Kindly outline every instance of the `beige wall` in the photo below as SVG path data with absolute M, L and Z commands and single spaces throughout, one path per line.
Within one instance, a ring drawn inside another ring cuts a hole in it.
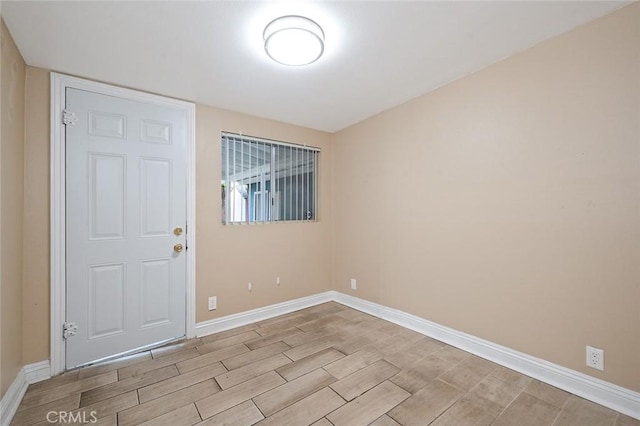
M 334 289 L 390 306 L 640 392 L 640 120 L 640 4 L 635 4 L 336 134 L 334 142 Z M 585 344 L 605 349 L 605 372 L 585 368 Z M 349 277 L 358 278 L 358 291 L 349 291 Z
M 3 396 L 22 366 L 22 342 L 23 338 L 22 315 L 23 224 L 24 146 L 24 102 L 25 64 L 2 20 L 1 25 L 1 80 L 2 92 L 1 127 L 0 212 L 2 236 L 0 256 L 1 286 L 1 333 L 0 350 L 1 354 L 0 377 L 0 395 Z
M 331 138 L 329 134 L 198 105 L 197 110 L 197 271 L 197 321 L 201 321 L 326 291 L 331 287 L 331 183 L 330 166 L 332 161 Z M 319 221 L 314 223 L 293 223 L 241 226 L 222 226 L 221 221 L 220 194 L 221 159 L 220 136 L 221 131 L 226 131 L 312 145 L 322 148 L 319 163 Z M 218 311 L 207 312 L 207 297 L 218 295 Z M 278 274 L 281 279 L 281 286 L 276 286 L 275 281 Z M 253 291 L 248 293 L 247 286 L 250 281 L 253 285 Z
M 330 177 L 331 151 L 329 134 L 210 107 L 197 105 L 197 189 L 197 322 L 276 303 L 328 290 L 331 282 L 330 246 L 331 230 L 331 182 Z M 220 134 L 223 130 L 287 141 L 309 144 L 323 148 L 320 159 L 320 220 L 316 223 L 298 223 L 240 226 L 222 226 L 220 214 Z M 49 358 L 49 137 L 49 71 L 27 66 L 26 96 L 27 104 L 25 215 L 25 267 L 24 364 Z M 211 312 L 207 311 L 207 298 L 214 295 L 218 297 L 218 310 Z M 281 286 L 275 286 L 275 278 L 278 273 L 281 278 Z M 248 293 L 247 284 L 252 281 L 253 291 Z
M 23 295 L 24 301 L 23 324 L 25 338 L 23 344 L 23 361 L 25 365 L 49 358 L 49 338 L 50 334 L 49 321 L 50 316 L 49 291 L 49 200 L 49 133 L 50 107 L 48 94 L 50 89 L 49 73 L 41 69 L 27 66 L 26 75 L 26 97 L 27 125 L 25 133 L 25 178 L 24 203 L 25 207 L 24 252 L 24 272 Z

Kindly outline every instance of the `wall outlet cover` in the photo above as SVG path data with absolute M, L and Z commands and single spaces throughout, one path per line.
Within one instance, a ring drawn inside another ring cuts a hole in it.
M 208 309 L 209 311 L 216 310 L 217 308 L 217 297 L 215 296 L 211 296 L 213 297 L 209 297 L 208 302 Z
M 604 350 L 596 348 L 590 346 L 586 346 L 586 365 L 589 367 L 604 371 Z

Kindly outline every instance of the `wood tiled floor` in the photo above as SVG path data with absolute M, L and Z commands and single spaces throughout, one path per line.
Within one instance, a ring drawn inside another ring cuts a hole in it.
M 63 411 L 73 418 L 102 425 L 277 425 L 452 425 L 524 425 L 541 426 L 640 425 L 638 421 L 427 337 L 336 303 L 327 303 L 278 317 L 198 339 L 188 340 L 103 364 L 82 368 L 30 386 L 13 421 L 14 425 L 49 424 L 47 413 Z

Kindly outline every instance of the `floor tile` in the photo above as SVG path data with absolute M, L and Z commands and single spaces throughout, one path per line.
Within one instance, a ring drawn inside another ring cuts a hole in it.
M 325 388 L 301 400 L 258 423 L 258 425 L 265 426 L 269 425 L 278 426 L 302 426 L 309 425 L 315 422 L 344 404 L 345 402 L 342 398 L 329 388 Z
M 203 344 L 202 339 L 189 339 L 175 344 L 171 344 L 154 349 L 150 351 L 153 358 L 157 358 L 168 355 Z
M 250 426 L 263 419 L 264 417 L 252 401 L 247 401 L 222 412 L 198 424 L 205 426 L 223 426 L 227 425 L 240 426 Z
M 508 383 L 490 375 L 484 379 L 462 398 L 476 405 L 481 406 L 488 412 L 495 416 L 499 415 L 517 396 L 522 390 L 518 383 Z
M 20 406 L 19 410 L 27 409 L 71 396 L 84 391 L 100 387 L 109 384 L 117 382 L 117 371 L 112 371 L 95 376 L 77 380 L 73 382 L 47 389 L 43 389 L 25 394 Z
M 48 402 L 42 405 L 35 406 L 25 409 L 21 406 L 14 416 L 12 424 L 17 425 L 26 425 L 46 421 L 47 414 L 52 411 L 57 411 L 68 412 L 78 408 L 80 403 L 80 394 L 76 393 L 66 397 Z M 54 418 L 51 415 L 50 418 Z
M 296 314 L 298 315 L 293 315 L 286 318 L 283 318 L 278 321 L 272 320 L 272 321 L 259 326 L 256 330 L 257 333 L 264 337 L 280 333 L 293 328 L 297 328 L 296 326 L 312 319 L 312 317 L 301 314 Z M 303 331 L 298 329 L 301 333 Z
M 264 359 L 217 376 L 215 378 L 219 385 L 224 390 L 251 379 L 278 368 L 286 364 L 291 363 L 291 360 L 282 354 L 277 354 L 277 355 Z
M 336 343 L 342 341 L 334 336 L 326 336 L 292 348 L 283 353 L 292 360 L 295 361 L 310 355 L 328 348 L 332 346 Z
M 438 417 L 452 405 L 462 396 L 464 392 L 439 380 L 434 380 L 394 409 L 388 413 L 391 418 L 403 425 L 428 424 Z
M 448 345 L 446 345 L 442 348 L 432 354 L 442 359 L 450 362 L 454 364 L 458 364 L 471 355 L 471 354 L 461 350 Z
M 474 356 L 470 356 L 438 377 L 442 380 L 463 390 L 467 391 L 471 389 L 492 372 L 496 367 L 496 365 L 490 362 Z
M 447 345 L 442 342 L 426 336 L 422 336 L 422 338 L 417 341 L 413 344 L 406 350 L 413 352 L 424 355 L 424 356 L 436 353 L 437 352 L 447 346 Z
M 379 326 L 379 330 L 391 336 L 396 336 L 406 340 L 416 339 L 420 339 L 424 337 L 424 336 L 412 330 L 410 330 L 399 325 L 386 321 Z
M 325 327 L 332 330 L 339 335 L 345 335 L 351 337 L 351 338 L 371 334 L 383 333 L 376 329 L 374 322 L 369 320 L 345 320 L 344 317 L 340 317 L 340 313 L 334 315 L 343 319 L 331 322 Z M 370 336 L 372 339 L 374 336 Z
M 118 369 L 118 379 L 123 380 L 133 376 L 140 375 L 147 372 L 169 366 L 178 362 L 197 357 L 199 356 L 199 352 L 194 348 L 190 348 L 172 354 L 142 363 L 138 363 Z
M 367 320 L 372 321 L 378 319 L 373 316 L 363 312 L 353 309 L 344 309 L 336 313 L 336 314 L 348 320 L 353 320 L 353 321 L 357 320 L 362 321 Z
M 433 422 L 430 426 L 488 426 L 495 418 L 495 416 L 487 412 L 481 407 L 464 400 L 460 400 L 455 403 Z
M 208 397 L 196 402 L 196 405 L 203 419 L 210 417 L 257 396 L 285 383 L 286 381 L 273 370 L 260 376 Z
M 227 371 L 221 363 L 216 363 L 164 380 L 158 382 L 138 389 L 140 403 L 145 403 L 149 401 L 177 391 L 191 386 L 198 383 L 215 377 Z
M 307 332 L 303 332 L 281 339 L 293 348 L 316 340 L 318 339 L 325 338 L 329 336 L 333 336 L 333 330 L 315 330 Z
M 125 367 L 147 361 L 152 359 L 151 353 L 148 351 L 130 355 L 110 361 L 89 366 L 83 367 L 78 370 L 80 378 L 84 378 L 91 377 Z
M 356 371 L 381 359 L 383 355 L 376 349 L 366 348 L 338 360 L 327 365 L 323 368 L 335 377 L 341 379 Z
M 401 425 L 387 415 L 383 415 L 376 420 L 369 425 L 371 426 L 401 426 Z
M 533 380 L 532 378 L 515 371 L 502 366 L 496 366 L 495 370 L 490 375 L 503 381 L 511 384 L 521 389 L 526 388 Z
M 30 393 L 41 390 L 48 389 L 77 381 L 81 377 L 79 376 L 80 370 L 73 370 L 75 371 L 66 372 L 57 376 L 51 378 L 37 383 L 31 384 L 28 386 L 27 393 Z
M 455 365 L 449 361 L 440 358 L 434 355 L 429 355 L 417 361 L 410 369 L 404 369 L 396 375 L 390 379 L 395 384 L 401 387 L 411 393 L 415 393 L 432 381 L 452 368 Z
M 412 368 L 415 364 L 425 357 L 427 355 L 422 355 L 403 350 L 385 356 L 384 359 L 394 365 L 404 370 L 408 370 Z M 443 360 L 440 361 L 444 362 Z
M 200 416 L 194 404 L 189 404 L 148 421 L 140 424 L 143 426 L 190 426 L 199 423 L 201 420 Z
M 267 346 L 262 347 L 224 360 L 222 362 L 228 370 L 233 370 L 255 362 L 283 352 L 291 348 L 285 343 L 280 341 Z
M 354 353 L 372 344 L 376 340 L 368 335 L 357 335 L 354 337 L 349 337 L 347 334 L 337 333 L 335 334 L 342 337 L 342 341 L 335 343 L 332 347 L 336 350 L 346 355 Z
M 101 418 L 109 416 L 118 412 L 138 405 L 139 401 L 137 392 L 133 390 L 107 399 L 102 400 L 90 405 L 82 407 L 72 412 L 75 413 L 85 413 L 84 418 L 88 418 L 91 414 L 97 418 Z
M 380 360 L 332 384 L 330 387 L 346 400 L 350 401 L 372 388 L 398 373 L 399 368 L 383 360 Z
M 333 348 L 327 348 L 279 368 L 276 371 L 284 378 L 289 381 L 301 376 L 316 369 L 324 366 L 344 357 L 344 354 Z
M 420 337 L 418 337 L 411 335 L 406 336 L 401 333 L 389 336 L 384 339 L 378 340 L 373 343 L 372 346 L 382 353 L 385 358 L 395 353 L 404 351 L 413 344 L 420 340 Z
M 405 369 L 411 368 L 414 364 L 427 356 L 432 354 L 440 350 L 445 346 L 442 343 L 425 337 L 412 344 L 404 350 L 392 354 L 385 357 L 386 360 L 399 367 Z
M 91 426 L 117 426 L 117 416 L 114 414 L 98 419 L 96 423 L 91 423 Z
M 215 380 L 210 379 L 164 396 L 119 412 L 118 415 L 118 422 L 119 426 L 133 426 L 154 418 L 219 392 L 220 389 Z
M 223 340 L 228 338 L 256 330 L 259 326 L 256 324 L 249 324 L 246 325 L 223 331 L 205 336 L 201 337 L 202 343 L 210 343 Z
M 640 420 L 632 418 L 623 414 L 619 414 L 617 419 L 616 422 L 616 426 L 640 426 Z
M 553 405 L 558 408 L 562 408 L 565 404 L 571 394 L 562 390 L 537 380 L 532 380 L 527 386 L 524 391 L 533 396 L 548 403 Z
M 183 374 L 189 371 L 204 367 L 204 366 L 214 364 L 220 361 L 237 356 L 238 355 L 249 352 L 249 349 L 243 344 L 238 344 L 207 353 L 206 354 L 177 363 L 176 365 L 181 374 Z
M 288 328 L 282 331 L 276 332 L 278 333 L 269 334 L 259 338 L 247 341 L 244 344 L 252 350 L 267 346 L 271 344 L 279 341 L 283 341 L 288 338 L 303 334 L 303 332 L 297 328 L 293 327 L 294 328 Z
M 260 337 L 260 335 L 252 330 L 250 331 L 228 337 L 223 339 L 210 341 L 209 343 L 206 343 L 197 347 L 198 352 L 203 355 L 207 353 L 217 351 L 224 348 L 246 342 Z
M 515 424 L 522 426 L 540 426 L 551 425 L 557 417 L 560 409 L 548 403 L 528 394 L 523 392 L 498 416 L 492 425 L 499 426 L 509 426 Z
M 322 369 L 318 369 L 309 373 L 254 398 L 254 402 L 265 416 L 269 416 L 278 411 L 333 383 L 336 379 L 331 375 Z
M 101 387 L 82 392 L 80 406 L 83 407 L 105 399 L 161 381 L 178 375 L 178 371 L 174 365 L 170 365 L 159 369 L 154 370 L 122 380 L 102 386 Z
M 332 426 L 334 425 L 325 418 L 323 418 L 313 423 L 311 426 Z
M 614 425 L 617 418 L 617 413 L 607 408 L 573 395 L 568 400 L 553 426 L 599 426 Z
M 336 426 L 366 425 L 377 419 L 385 413 L 412 395 L 388 381 L 385 381 L 337 410 L 327 415 L 327 419 Z
M 340 322 L 345 321 L 344 318 L 334 314 L 335 315 L 329 315 L 310 321 L 297 325 L 297 328 L 305 332 L 306 332 L 318 329 L 322 329 L 331 324 L 335 322 Z

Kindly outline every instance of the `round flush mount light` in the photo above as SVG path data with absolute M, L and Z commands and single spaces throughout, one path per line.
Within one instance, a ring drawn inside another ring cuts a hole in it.
M 263 34 L 265 51 L 270 58 L 283 65 L 296 66 L 308 65 L 316 61 L 322 56 L 324 49 L 324 33 L 321 27 L 314 21 L 305 17 L 296 15 L 288 15 L 273 20 L 266 26 Z

